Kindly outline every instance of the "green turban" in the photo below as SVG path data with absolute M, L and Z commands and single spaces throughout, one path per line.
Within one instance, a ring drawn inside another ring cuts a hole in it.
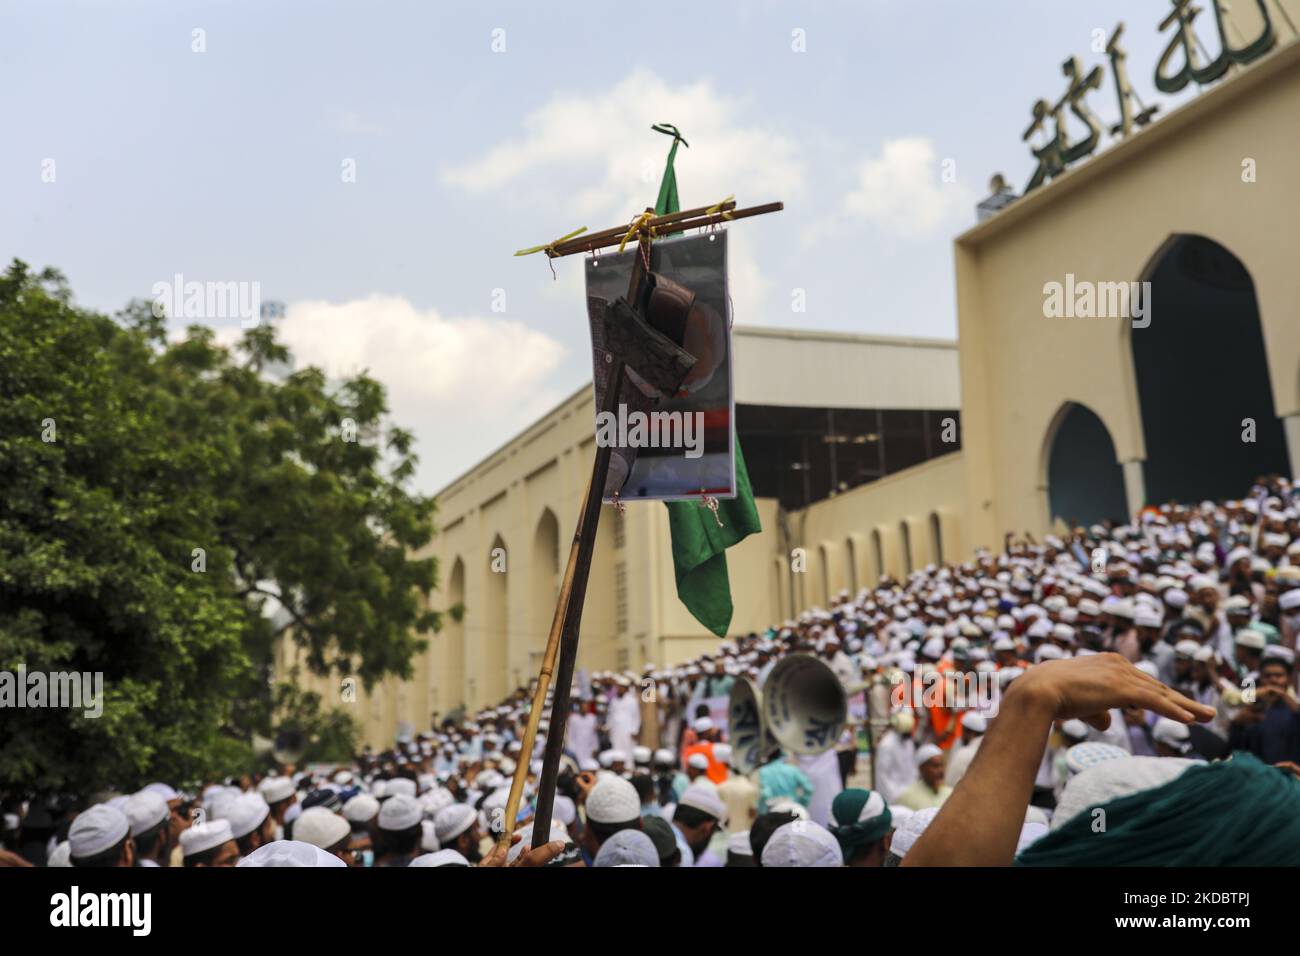
M 1249 753 L 1238 752 L 1229 760 L 1195 765 L 1164 785 L 1113 799 L 1099 805 L 1080 812 L 1023 851 L 1016 859 L 1017 866 L 1300 866 L 1300 781 L 1288 772 L 1265 764 Z
M 845 861 L 850 861 L 864 848 L 879 840 L 889 833 L 892 826 L 892 813 L 882 796 L 877 792 L 856 788 L 842 790 L 834 799 L 831 806 L 831 825 L 829 829 L 839 842 Z

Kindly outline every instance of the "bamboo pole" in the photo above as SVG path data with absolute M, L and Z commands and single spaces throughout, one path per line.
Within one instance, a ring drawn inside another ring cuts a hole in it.
M 646 225 L 658 236 L 671 234 L 779 211 L 783 210 L 783 202 L 774 202 L 744 209 L 725 210 L 725 205 L 716 213 L 707 212 L 711 207 L 649 220 Z M 619 245 L 627 233 L 627 227 L 622 227 L 576 238 L 555 244 L 554 249 L 547 252 L 551 259 Z

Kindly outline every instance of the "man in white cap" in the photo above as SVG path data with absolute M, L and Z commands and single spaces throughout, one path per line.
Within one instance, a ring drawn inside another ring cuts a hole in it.
M 421 845 L 424 836 L 421 807 L 416 797 L 408 794 L 400 794 L 388 797 L 381 805 L 377 817 L 375 867 L 405 867 L 422 852 Z M 435 833 L 440 847 L 446 845 L 435 824 Z M 349 842 L 351 837 L 351 825 L 345 821 Z
M 976 753 L 987 727 L 987 719 L 983 713 L 968 712 L 964 715 L 961 726 L 962 740 L 950 752 L 945 770 L 944 781 L 949 787 L 955 787 L 965 773 Z
M 1183 723 L 1160 717 L 1152 728 L 1152 737 L 1157 757 L 1187 757 L 1192 749 L 1188 727 Z
M 641 722 L 640 696 L 632 690 L 630 682 L 627 678 L 620 677 L 616 686 L 615 697 L 610 701 L 606 721 L 612 747 L 629 755 L 637 744 L 637 736 L 640 730 Z
M 481 849 L 482 835 L 479 824 L 478 812 L 471 806 L 461 803 L 453 803 L 438 811 L 434 820 L 436 837 L 442 849 L 451 849 L 460 853 L 472 864 L 478 863 L 482 856 Z
M 286 821 L 285 817 L 289 807 L 296 802 L 296 790 L 292 781 L 289 777 L 278 775 L 264 778 L 258 785 L 258 790 L 266 801 L 275 825 L 275 839 L 282 839 Z
M 604 842 L 595 856 L 593 866 L 600 867 L 634 866 L 643 867 L 656 867 L 660 865 L 658 853 L 652 840 L 643 831 L 630 829 L 617 832 Z
M 314 845 L 299 841 L 281 840 L 264 845 L 248 857 L 240 859 L 237 866 L 253 868 L 264 867 L 300 867 L 304 868 L 323 867 L 342 867 L 346 864 L 337 856 L 327 852 Z
M 725 824 L 727 817 L 727 807 L 718 795 L 716 787 L 703 782 L 696 782 L 686 789 L 674 810 L 672 824 L 679 835 L 679 843 L 683 843 L 689 848 L 694 859 L 694 865 L 700 867 L 723 867 L 723 861 L 708 848 L 715 832 Z
M 794 867 L 842 867 L 844 863 L 842 851 L 838 840 L 825 828 L 810 820 L 797 820 L 783 825 L 776 830 L 763 848 L 761 860 L 763 868 Z
M 122 808 L 130 823 L 131 835 L 135 845 L 136 865 L 147 868 L 169 866 L 173 841 L 171 835 L 171 811 L 165 799 L 155 791 L 144 789 L 131 796 Z
M 642 830 L 640 798 L 632 784 L 621 777 L 611 774 L 602 774 L 587 794 L 585 799 L 586 823 L 581 836 L 580 847 L 590 866 L 603 843 L 616 833 L 628 829 Z
M 248 856 L 263 845 L 274 841 L 275 822 L 270 813 L 269 805 L 260 793 L 253 791 L 242 794 L 224 807 L 224 818 L 230 822 L 232 833 L 238 846 L 241 857 Z
M 183 865 L 190 868 L 203 868 L 234 867 L 238 864 L 239 854 L 229 822 L 223 818 L 202 823 L 196 823 L 181 834 L 180 841 Z
M 915 744 L 912 735 L 915 725 L 915 719 L 910 711 L 896 711 L 890 717 L 889 726 L 876 742 L 875 751 L 872 756 L 875 789 L 879 791 L 888 803 L 896 803 L 899 795 L 914 783 L 918 777 L 915 760 Z
M 902 806 L 915 810 L 941 806 L 951 793 L 953 788 L 944 783 L 945 763 L 945 755 L 937 745 L 927 743 L 917 749 L 914 760 L 918 775 L 918 779 L 901 793 L 894 802 Z
M 571 705 L 571 712 L 566 722 L 566 748 L 579 762 L 593 758 L 599 748 L 598 727 L 598 719 L 590 702 L 574 700 Z
M 71 862 L 74 867 L 132 867 L 135 862 L 135 846 L 130 834 L 130 821 L 125 813 L 106 804 L 96 804 L 80 814 L 73 820 L 68 835 Z
M 294 841 L 307 843 L 336 856 L 346 864 L 353 862 L 348 848 L 351 832 L 350 825 L 338 814 L 322 806 L 317 806 L 304 809 L 293 822 Z
M 728 778 L 716 786 L 718 796 L 727 807 L 728 833 L 743 831 L 747 832 L 757 815 L 759 791 L 757 786 L 750 778 L 735 771 L 731 764 L 733 753 L 729 745 L 717 744 L 714 750 L 715 757 L 729 768 Z

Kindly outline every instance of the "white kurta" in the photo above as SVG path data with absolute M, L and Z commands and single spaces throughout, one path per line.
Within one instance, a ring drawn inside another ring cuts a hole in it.
M 916 780 L 918 775 L 915 763 L 915 743 L 909 738 L 904 738 L 890 728 L 876 741 L 876 751 L 873 755 L 873 762 L 875 787 L 888 803 L 893 803 L 902 792 Z
M 636 745 L 641 723 L 640 700 L 637 694 L 630 691 L 611 701 L 608 709 L 607 724 L 613 748 L 623 750 L 626 754 L 629 760 Z
M 575 713 L 569 715 L 566 725 L 566 748 L 580 761 L 593 759 L 599 746 L 597 730 L 597 717 L 593 714 Z

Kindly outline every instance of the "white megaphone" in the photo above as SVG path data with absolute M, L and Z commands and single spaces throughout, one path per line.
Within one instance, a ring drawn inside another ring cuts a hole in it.
M 739 773 L 747 774 L 759 768 L 777 745 L 763 722 L 762 694 L 752 681 L 742 677 L 736 680 L 730 692 L 728 711 L 730 742 L 732 748 L 731 767 Z
M 815 754 L 823 752 L 834 746 L 847 721 L 847 694 L 838 677 L 824 661 L 810 654 L 796 653 L 782 658 L 773 668 L 762 689 L 761 702 L 762 721 L 766 730 L 781 747 L 795 754 Z

